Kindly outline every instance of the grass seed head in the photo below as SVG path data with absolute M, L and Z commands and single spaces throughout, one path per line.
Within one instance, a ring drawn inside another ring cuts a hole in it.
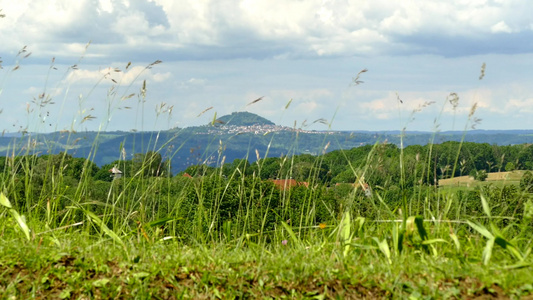
M 481 67 L 481 72 L 479 78 L 479 80 L 482 80 L 483 79 L 485 75 L 486 63 L 483 63 Z

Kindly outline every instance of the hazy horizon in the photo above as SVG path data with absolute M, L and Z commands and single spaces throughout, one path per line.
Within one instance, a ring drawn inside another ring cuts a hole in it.
M 402 130 L 393 129 L 389 130 L 347 130 L 323 129 L 315 129 L 314 123 L 323 122 L 325 120 L 313 120 L 317 122 L 311 122 L 307 119 L 306 123 L 299 127 L 289 126 L 274 123 L 275 126 L 287 127 L 293 129 L 329 132 L 333 131 L 338 132 L 354 132 L 383 133 L 400 133 Z M 233 123 L 221 124 L 217 123 L 216 126 L 212 124 L 213 120 L 211 120 L 205 124 L 187 126 L 185 127 L 175 127 L 166 129 L 138 131 L 139 130 L 108 130 L 104 132 L 122 132 L 126 133 L 131 132 L 149 132 L 182 129 L 201 127 L 205 126 L 209 127 L 213 126 L 217 127 L 230 126 L 234 125 L 237 126 L 247 126 Z M 465 129 L 449 130 L 438 130 L 437 133 L 458 133 L 469 132 L 473 133 L 490 132 L 504 132 L 502 133 L 520 131 L 533 133 L 533 129 L 475 129 L 469 128 Z M 411 130 L 406 128 L 405 133 L 424 133 L 431 134 L 436 132 L 434 131 Z M 16 131 L 4 131 L 2 136 L 22 135 L 23 133 Z M 61 131 L 48 131 L 44 132 L 28 132 L 30 133 L 43 134 L 59 132 Z M 234 114 L 240 112 L 231 112 L 230 114 L 217 116 L 217 119 L 228 116 L 230 117 Z M 89 132 L 99 132 L 96 130 L 87 130 L 76 133 Z M 251 113 L 253 114 L 262 117 L 260 114 Z M 239 111 L 242 112 L 249 112 L 247 111 Z M 265 118 L 268 121 L 272 121 Z M 296 125 L 302 125 L 301 123 Z

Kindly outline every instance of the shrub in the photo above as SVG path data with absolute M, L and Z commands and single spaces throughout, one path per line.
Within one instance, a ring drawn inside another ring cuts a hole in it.
M 520 181 L 520 188 L 522 191 L 531 192 L 529 193 L 533 192 L 533 173 L 530 171 L 526 171 L 523 175 Z
M 475 180 L 484 181 L 487 179 L 488 175 L 486 171 L 484 170 L 473 170 L 470 172 L 470 176 L 472 176 Z

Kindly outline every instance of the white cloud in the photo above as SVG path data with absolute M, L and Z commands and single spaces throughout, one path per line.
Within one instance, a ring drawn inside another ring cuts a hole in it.
M 182 89 L 187 89 L 197 87 L 202 87 L 206 85 L 207 81 L 207 79 L 199 78 L 195 78 L 193 77 L 179 83 L 178 87 Z
M 507 25 L 505 21 L 501 21 L 491 27 L 491 31 L 494 33 L 510 33 L 512 32 L 511 28 Z
M 316 101 L 302 101 L 304 102 L 296 103 L 295 108 L 299 113 L 300 114 L 304 117 L 307 115 L 316 113 L 323 105 L 320 104 Z
M 113 11 L 113 5 L 111 1 L 112 0 L 99 0 L 98 3 L 98 10 L 99 10 L 104 13 L 112 13 Z
M 229 1 L 201 0 L 110 1 L 106 0 L 82 0 L 73 2 L 68 0 L 21 0 L 3 4 L 6 16 L 0 38 L 12 42 L 0 44 L 0 51 L 14 51 L 27 44 L 39 55 L 53 55 L 54 51 L 61 55 L 80 55 L 68 46 L 72 44 L 84 44 L 92 39 L 96 54 L 116 56 L 119 51 L 135 54 L 160 52 L 172 57 L 182 55 L 206 58 L 229 56 L 256 57 L 295 57 L 367 55 L 405 53 L 428 48 L 445 55 L 449 48 L 434 46 L 438 43 L 465 43 L 459 37 L 492 41 L 491 46 L 499 49 L 497 37 L 491 37 L 495 33 L 517 34 L 531 31 L 531 21 L 523 12 L 533 10 L 533 3 L 523 0 L 501 2 L 452 0 L 444 2 L 416 0 L 400 2 L 392 2 L 385 0 L 368 1 L 278 0 L 233 0 Z M 491 48 L 481 47 L 470 51 L 491 52 Z
M 171 77 L 171 73 L 169 72 L 162 73 L 154 72 L 150 69 L 146 69 L 145 67 L 137 66 L 134 66 L 125 71 L 119 71 L 119 69 L 109 68 L 94 70 L 81 69 L 75 70 L 69 73 L 66 79 L 68 83 L 82 82 L 86 82 L 94 84 L 103 79 L 108 82 L 123 85 L 129 85 L 135 81 L 140 82 L 144 80 L 159 82 L 165 81 Z
M 322 89 L 318 88 L 313 88 L 309 89 L 297 89 L 277 90 L 273 90 L 269 93 L 272 98 L 279 99 L 282 101 L 287 101 L 290 99 L 294 99 L 295 101 L 304 100 L 310 100 L 327 99 L 335 94 L 331 91 L 323 88 Z
M 512 111 L 518 113 L 518 112 L 523 114 L 526 113 L 533 113 L 533 98 L 529 97 L 530 98 L 514 99 L 516 98 L 509 99 L 505 105 L 504 111 Z

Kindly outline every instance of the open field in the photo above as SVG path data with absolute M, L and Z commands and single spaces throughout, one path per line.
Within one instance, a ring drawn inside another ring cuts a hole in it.
M 487 178 L 484 182 L 476 181 L 473 177 L 469 176 L 461 176 L 449 179 L 439 179 L 439 186 L 451 186 L 468 187 L 472 187 L 480 185 L 485 185 L 490 183 L 495 184 L 518 184 L 523 175 L 525 171 L 520 171 L 516 171 L 508 172 L 497 172 L 489 173 Z

